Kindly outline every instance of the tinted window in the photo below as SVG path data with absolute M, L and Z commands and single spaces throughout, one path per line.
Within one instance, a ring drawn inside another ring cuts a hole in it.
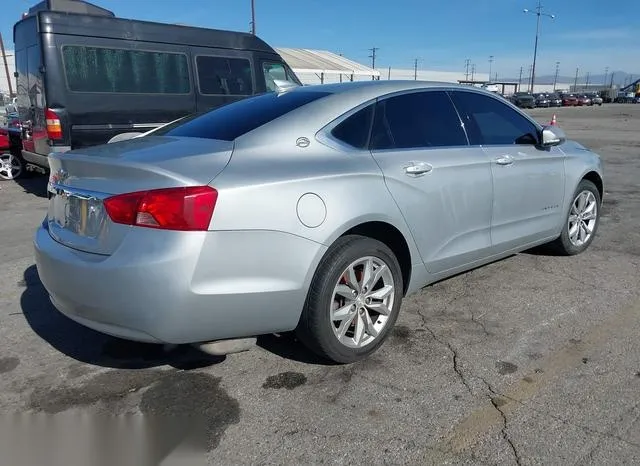
M 249 95 L 253 94 L 253 84 L 251 68 L 251 64 L 248 59 L 240 58 L 217 57 L 209 56 L 197 56 L 196 63 L 200 93 L 206 95 Z
M 374 109 L 374 104 L 371 104 L 355 113 L 336 126 L 332 131 L 332 135 L 343 142 L 357 148 L 362 149 L 367 147 Z
M 375 117 L 370 146 L 372 150 L 400 148 L 424 148 L 431 147 L 464 146 L 468 144 L 466 137 L 456 112 L 447 94 L 442 91 L 429 91 L 417 93 L 410 93 L 382 100 L 376 106 Z
M 230 141 L 287 113 L 325 96 L 330 93 L 304 91 L 293 91 L 282 94 L 269 93 L 243 99 L 223 106 L 208 112 L 194 115 L 168 125 L 154 132 L 153 135 L 160 135 L 217 139 Z
M 464 121 L 471 144 L 476 145 L 491 145 L 536 144 L 538 140 L 538 131 L 536 126 L 518 112 L 506 104 L 492 97 L 473 92 L 454 91 L 450 94 Z
M 62 47 L 64 67 L 68 86 L 71 91 L 84 92 L 111 93 L 165 94 L 189 94 L 191 89 L 190 85 L 188 64 L 186 55 L 173 53 L 78 46 Z

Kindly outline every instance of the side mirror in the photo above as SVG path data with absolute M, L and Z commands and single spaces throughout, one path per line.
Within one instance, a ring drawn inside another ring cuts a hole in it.
M 274 79 L 274 83 L 277 87 L 279 92 L 284 92 L 293 88 L 299 87 L 299 85 L 294 83 L 290 81 Z
M 566 140 L 566 135 L 563 130 L 556 126 L 544 126 L 542 132 L 542 147 L 550 147 L 559 145 L 563 144 Z

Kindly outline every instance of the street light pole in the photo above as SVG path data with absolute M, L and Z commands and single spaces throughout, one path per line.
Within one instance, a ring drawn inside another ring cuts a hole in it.
M 546 16 L 552 19 L 555 19 L 555 15 L 546 13 L 543 12 L 543 7 L 540 0 L 538 0 L 538 4 L 534 12 L 528 9 L 523 9 L 524 13 L 532 13 L 537 16 L 536 27 L 536 33 L 535 40 L 533 61 L 531 77 L 530 88 L 530 92 L 533 93 L 535 80 L 535 73 L 537 54 L 538 44 L 540 25 L 540 20 L 541 16 Z

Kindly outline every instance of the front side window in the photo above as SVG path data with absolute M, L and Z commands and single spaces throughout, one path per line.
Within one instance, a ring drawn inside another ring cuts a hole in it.
M 376 107 L 370 146 L 371 150 L 467 146 L 468 142 L 459 118 L 448 95 L 443 91 L 427 91 L 404 94 L 379 101 Z
M 65 45 L 62 49 L 64 71 L 69 89 L 75 92 L 151 94 L 189 94 L 191 89 L 187 56 L 183 54 L 154 51 L 145 51 L 70 45 Z
M 198 79 L 200 93 L 204 95 L 242 95 L 244 96 L 253 94 L 253 82 L 251 64 L 249 60 L 244 58 L 238 58 L 207 56 L 198 56 L 196 59 L 196 64 Z
M 476 92 L 455 91 L 450 93 L 453 101 L 461 115 L 471 143 L 473 145 L 534 145 L 538 143 L 538 128 L 530 121 L 508 105 L 490 96 L 486 96 Z
M 291 70 L 288 69 L 283 63 L 269 62 L 263 62 L 263 74 L 267 91 L 277 91 L 277 86 L 275 82 L 276 80 L 289 82 L 290 83 L 299 85 L 299 82 Z

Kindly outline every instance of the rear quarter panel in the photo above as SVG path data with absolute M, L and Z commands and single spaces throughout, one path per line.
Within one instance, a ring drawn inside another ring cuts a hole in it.
M 281 144 L 263 145 L 260 149 L 246 148 L 235 152 L 230 163 L 210 184 L 220 191 L 212 222 L 212 230 L 274 230 L 296 235 L 328 246 L 346 231 L 365 222 L 379 221 L 391 224 L 403 234 L 409 246 L 413 264 L 419 264 L 421 260 L 406 224 L 398 208 L 386 187 L 380 169 L 368 152 L 357 153 L 337 151 L 312 140 L 308 148 L 285 147 Z M 318 196 L 322 201 L 306 196 Z M 306 216 L 306 226 L 300 218 Z M 305 200 L 312 199 L 312 203 L 306 204 Z M 309 219 L 314 221 L 309 226 Z

